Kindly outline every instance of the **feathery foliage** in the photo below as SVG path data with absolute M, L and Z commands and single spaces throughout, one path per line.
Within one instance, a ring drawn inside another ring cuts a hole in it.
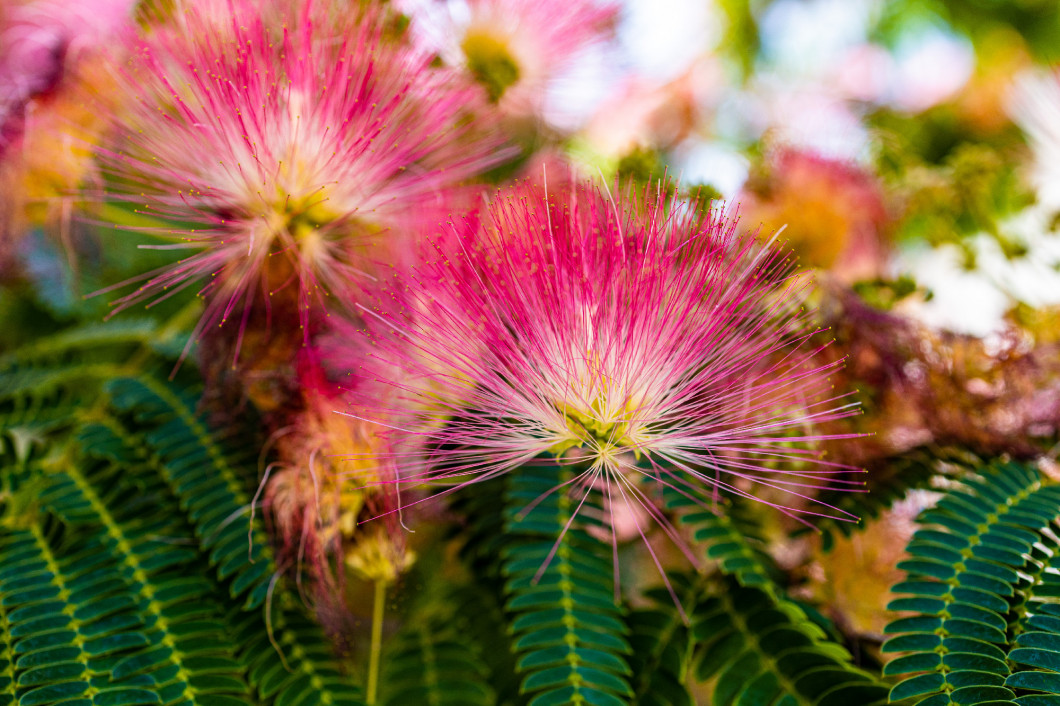
M 700 602 L 694 610 L 692 636 L 698 642 L 694 666 L 696 678 L 701 681 L 715 679 L 712 703 L 718 706 L 733 704 L 779 704 L 827 706 L 886 703 L 887 690 L 879 681 L 851 666 L 849 654 L 844 647 L 834 642 L 791 601 L 777 601 L 761 589 L 732 586 Z
M 146 320 L 72 328 L 6 354 L 0 363 L 0 483 L 0 598 L 3 644 L 0 684 L 7 702 L 27 706 L 64 703 L 119 706 L 137 704 L 290 704 L 312 702 L 354 705 L 360 703 L 357 690 L 343 676 L 322 633 L 275 581 L 278 574 L 263 530 L 249 519 L 258 443 L 246 430 L 212 432 L 196 409 L 198 390 L 186 372 L 169 382 L 177 335 Z
M 1015 703 L 1027 706 L 1050 703 L 1060 695 L 1056 678 L 1056 654 L 1054 606 L 1049 604 L 1056 580 L 1050 570 L 1057 546 L 1055 529 L 1060 510 L 1060 487 L 1046 484 L 1036 469 L 1015 463 L 1001 463 L 982 468 L 976 477 L 967 477 L 920 517 L 921 526 L 906 549 L 912 557 L 897 565 L 908 573 L 908 579 L 891 589 L 902 596 L 889 604 L 889 609 L 912 613 L 887 625 L 887 632 L 895 635 L 884 646 L 884 651 L 906 653 L 886 664 L 885 674 L 906 676 L 891 692 L 892 701 L 913 697 L 926 706 Z
M 681 516 L 681 523 L 694 527 L 693 538 L 706 544 L 706 554 L 724 579 L 707 582 L 677 576 L 673 586 L 678 596 L 692 598 L 691 625 L 686 646 L 671 647 L 669 672 L 677 676 L 687 669 L 698 682 L 713 681 L 712 704 L 725 705 L 789 704 L 826 706 L 831 705 L 885 703 L 888 691 L 880 680 L 854 666 L 848 649 L 834 640 L 800 604 L 791 598 L 780 580 L 781 572 L 764 549 L 765 543 L 748 506 L 736 500 L 721 514 L 698 508 Z M 668 504 L 672 510 L 687 507 L 689 503 L 671 495 Z M 683 669 L 674 669 L 673 654 L 685 654 Z M 656 599 L 662 605 L 663 591 L 655 591 Z
M 693 539 L 706 545 L 706 558 L 716 563 L 720 571 L 733 577 L 741 586 L 758 586 L 773 592 L 778 571 L 773 561 L 765 551 L 765 543 L 761 536 L 761 530 L 751 513 L 747 503 L 737 499 L 727 502 L 724 507 L 716 510 L 707 510 L 677 492 L 667 488 L 664 493 L 667 508 L 672 512 L 684 511 L 680 516 L 680 523 L 693 528 Z
M 497 703 L 496 695 L 487 682 L 488 668 L 478 653 L 477 647 L 454 629 L 452 622 L 446 624 L 436 619 L 421 621 L 410 621 L 394 639 L 386 663 L 386 683 L 389 688 L 385 703 L 391 706 L 419 703 L 435 706 L 491 706 Z
M 637 703 L 646 706 L 694 706 L 695 702 L 686 685 L 688 670 L 694 645 L 689 629 L 673 606 L 669 593 L 663 589 L 649 595 L 655 599 L 653 607 L 634 610 L 629 614 L 630 640 L 633 650 L 630 659 L 630 665 L 634 675 L 632 679 Z
M 555 486 L 567 480 L 553 464 L 529 464 L 512 476 L 506 497 L 506 545 L 501 550 L 508 599 L 506 607 L 512 618 L 515 651 L 519 654 L 518 669 L 524 676 L 522 691 L 537 694 L 530 702 L 531 706 L 552 706 L 558 704 L 591 704 L 595 706 L 618 706 L 631 696 L 627 656 L 631 651 L 621 607 L 616 602 L 607 547 L 581 527 L 571 525 L 579 501 Z

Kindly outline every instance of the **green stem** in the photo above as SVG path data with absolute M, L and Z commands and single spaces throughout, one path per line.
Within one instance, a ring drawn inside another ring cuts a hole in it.
M 372 706 L 376 705 L 381 652 L 382 635 L 387 583 L 383 580 L 376 580 L 375 584 L 371 641 L 367 686 L 366 704 Z

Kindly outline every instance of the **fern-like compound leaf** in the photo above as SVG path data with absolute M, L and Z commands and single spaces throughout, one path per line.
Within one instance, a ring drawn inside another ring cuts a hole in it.
M 269 612 L 235 610 L 230 613 L 228 624 L 239 648 L 239 658 L 246 667 L 248 679 L 261 702 L 278 706 L 318 703 L 333 706 L 363 706 L 362 694 L 341 671 L 331 652 L 331 648 L 320 627 L 307 619 L 293 597 L 285 594 L 277 597 Z
M 715 706 L 783 704 L 793 706 L 846 706 L 850 704 L 872 705 L 886 703 L 887 689 L 879 681 L 852 666 L 847 649 L 832 640 L 791 601 L 778 601 L 769 592 L 732 583 L 728 588 L 706 598 L 697 605 L 693 617 L 692 635 L 696 642 L 695 675 L 701 681 L 716 679 L 712 702 Z
M 760 529 L 749 511 L 748 503 L 739 499 L 729 501 L 716 511 L 706 509 L 692 500 L 668 488 L 664 492 L 667 510 L 680 513 L 680 523 L 694 528 L 693 539 L 706 546 L 706 556 L 720 571 L 733 577 L 741 586 L 755 586 L 767 591 L 775 591 L 774 579 L 778 572 L 772 560 L 764 550 L 765 542 L 759 537 Z
M 230 436 L 211 430 L 195 411 L 197 390 L 185 382 L 166 380 L 172 362 L 164 348 L 144 340 L 146 326 L 73 328 L 0 360 L 0 705 L 129 706 L 160 703 L 187 706 L 326 704 L 360 706 L 360 695 L 332 656 L 330 643 L 278 581 L 276 568 L 261 528 L 249 519 L 249 502 L 255 483 L 247 458 L 257 453 L 256 444 L 233 444 Z
M 1037 542 L 1024 556 L 1025 560 L 1016 587 L 1016 600 L 1010 601 L 1007 661 L 1014 671 L 1006 679 L 1004 686 L 1018 694 L 1016 702 L 1028 706 L 1046 706 L 1060 703 L 1060 605 L 1057 601 L 1060 597 L 1060 486 L 1045 486 L 1034 494 L 1034 508 L 1040 516 L 1052 516 L 1041 530 Z
M 690 628 L 682 619 L 681 614 L 674 609 L 670 593 L 664 587 L 647 593 L 654 602 L 654 606 L 631 611 L 628 618 L 631 634 L 630 641 L 634 649 L 629 662 L 635 676 L 632 680 L 636 698 L 635 702 L 644 706 L 695 706 L 695 702 L 687 687 L 689 673 L 695 645 Z M 677 594 L 686 603 L 694 602 L 706 590 L 702 578 L 690 579 L 681 575 L 669 578 Z
M 223 613 L 219 608 L 224 598 L 216 584 L 198 570 L 198 551 L 176 540 L 193 535 L 180 514 L 157 515 L 151 508 L 177 504 L 163 482 L 156 458 L 148 454 L 142 443 L 115 420 L 84 425 L 77 434 L 87 456 L 105 459 L 102 463 L 70 463 L 53 475 L 49 502 L 84 535 L 95 532 L 99 541 L 119 562 L 119 568 L 137 602 L 138 611 L 145 619 L 148 648 L 115 665 L 115 675 L 137 674 L 154 675 L 158 689 L 168 703 L 178 699 L 194 701 L 204 694 L 245 698 L 249 693 L 241 664 L 233 658 L 237 648 L 223 629 Z
M 853 666 L 849 652 L 826 632 L 802 605 L 792 600 L 778 580 L 781 574 L 767 552 L 750 504 L 735 499 L 714 512 L 673 493 L 664 493 L 668 510 L 681 512 L 680 523 L 694 528 L 693 538 L 705 546 L 707 559 L 725 578 L 720 584 L 678 576 L 671 578 L 676 594 L 694 603 L 688 650 L 691 674 L 698 681 L 715 681 L 711 704 L 749 706 L 781 704 L 788 706 L 836 706 L 885 703 L 888 689 L 878 680 Z M 670 666 L 658 665 L 675 676 L 681 674 L 671 655 Z M 671 700 L 659 703 L 681 703 L 681 694 L 670 688 Z M 670 593 L 660 590 L 654 592 L 661 607 Z M 676 643 L 676 654 L 681 654 L 681 640 Z
M 621 607 L 616 604 L 610 548 L 571 522 L 578 502 L 557 486 L 567 479 L 555 464 L 530 464 L 511 474 L 508 492 L 505 529 L 509 542 L 501 551 L 508 597 L 506 608 L 511 615 L 518 670 L 525 675 L 521 689 L 534 695 L 529 706 L 557 706 L 561 704 L 616 706 L 627 703 L 633 693 L 629 683 L 630 668 L 626 657 L 631 651 Z
M 13 650 L 11 634 L 11 626 L 7 610 L 0 601 L 0 706 L 8 706 L 16 701 L 16 686 L 14 666 L 15 656 Z
M 37 340 L 0 357 L 0 369 L 10 370 L 20 365 L 29 363 L 36 367 L 56 367 L 58 363 L 80 354 L 98 355 L 119 348 L 126 350 L 140 346 L 151 346 L 157 341 L 162 340 L 156 320 L 123 318 L 99 323 L 93 323 L 68 329 Z
M 98 691 L 126 699 L 129 704 L 161 703 L 157 696 L 144 690 L 134 681 L 113 672 L 115 665 L 148 643 L 143 618 L 135 613 L 135 603 L 130 597 L 113 559 L 94 541 L 80 543 L 75 551 L 62 551 L 63 539 L 60 525 L 40 513 L 20 527 L 6 532 L 0 541 L 3 562 L 0 571 L 0 600 L 7 615 L 15 691 L 19 705 L 38 706 L 78 698 L 90 699 Z
M 888 608 L 910 614 L 887 625 L 886 632 L 897 635 L 884 644 L 884 652 L 906 653 L 886 664 L 885 674 L 906 676 L 891 692 L 891 700 L 914 699 L 925 706 L 1015 703 L 1029 705 L 1041 699 L 1021 692 L 1033 688 L 1038 677 L 1010 673 L 1026 658 L 1032 667 L 1037 654 L 1018 645 L 1020 635 L 1034 633 L 1033 624 L 1042 622 L 1040 599 L 1049 594 L 1045 569 L 1051 557 L 1043 541 L 1048 541 L 1047 529 L 1060 512 L 1060 489 L 1044 485 L 1037 470 L 1020 464 L 1007 463 L 984 468 L 977 477 L 968 477 L 919 518 L 922 525 L 906 548 L 911 557 L 897 565 L 908 572 L 908 579 L 891 589 L 902 597 L 892 601 Z M 1014 612 L 1019 619 L 1010 624 Z
M 116 378 L 107 383 L 106 389 L 120 410 L 136 412 L 138 422 L 146 428 L 145 440 L 160 456 L 162 473 L 191 520 L 204 549 L 210 550 L 210 559 L 221 582 L 231 579 L 230 588 L 233 597 L 245 596 L 245 608 L 256 608 L 263 604 L 275 567 L 265 556 L 268 539 L 260 529 L 252 529 L 250 521 L 251 494 L 247 485 L 252 474 L 239 467 L 240 458 L 232 456 L 210 433 L 204 421 L 196 411 L 196 398 L 187 392 L 172 389 L 150 376 Z

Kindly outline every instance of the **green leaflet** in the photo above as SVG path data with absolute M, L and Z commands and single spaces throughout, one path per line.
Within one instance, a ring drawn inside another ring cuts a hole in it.
M 1055 580 L 1048 569 L 1058 547 L 1053 528 L 1060 509 L 1060 488 L 1044 485 L 1037 471 L 1026 465 L 1009 463 L 993 465 L 966 479 L 921 516 L 922 528 L 915 533 L 906 550 L 912 557 L 898 564 L 908 572 L 909 579 L 895 586 L 892 592 L 904 596 L 891 602 L 889 609 L 912 613 L 889 624 L 886 631 L 895 635 L 883 647 L 885 652 L 904 653 L 887 664 L 883 673 L 905 677 L 891 692 L 891 700 L 912 699 L 926 706 L 1014 703 L 1043 706 L 1060 691 L 1055 672 L 1060 666 L 1049 629 Z
M 285 592 L 277 597 L 268 615 L 272 625 L 267 624 L 266 615 L 257 610 L 244 611 L 232 604 L 228 622 L 233 634 L 233 640 L 238 646 L 237 657 L 247 670 L 247 677 L 260 702 L 277 706 L 292 706 L 305 703 L 318 703 L 330 706 L 359 706 L 363 703 L 359 688 L 355 687 L 334 658 L 330 644 L 318 626 L 304 615 L 304 609 L 295 597 Z
M 541 463 L 527 465 L 510 474 L 506 500 L 505 545 L 500 551 L 515 650 L 519 657 L 516 669 L 524 675 L 521 690 L 533 695 L 530 706 L 569 704 L 616 706 L 627 703 L 632 695 L 627 657 L 631 650 L 622 610 L 615 602 L 612 565 L 609 548 L 570 521 L 579 501 L 556 486 L 568 479 L 557 465 Z
M 684 623 L 679 612 L 674 610 L 671 596 L 667 590 L 661 588 L 649 593 L 657 606 L 632 611 L 628 618 L 633 649 L 629 663 L 635 675 L 632 679 L 637 703 L 646 706 L 696 706 L 686 686 L 695 643 L 691 636 L 690 627 Z M 681 598 L 695 598 L 705 590 L 702 580 L 689 580 L 682 576 L 670 577 Z
M 10 370 L 15 364 L 37 361 L 44 359 L 51 360 L 74 353 L 85 352 L 100 352 L 110 347 L 122 347 L 149 346 L 156 340 L 160 340 L 158 323 L 150 319 L 121 318 L 106 322 L 89 324 L 65 330 L 35 341 L 0 357 L 0 367 Z
M 507 630 L 507 622 L 502 605 L 497 596 L 479 586 L 477 581 L 473 584 L 457 587 L 448 596 L 447 603 L 452 609 L 453 621 L 462 638 L 474 643 L 477 656 L 489 670 L 488 682 L 496 695 L 496 706 L 511 706 L 524 703 L 528 700 L 520 692 L 519 674 L 516 668 L 517 660 L 512 648 L 512 637 Z
M 680 523 L 694 528 L 693 539 L 706 545 L 706 557 L 724 573 L 733 576 L 740 585 L 760 587 L 771 592 L 775 590 L 775 578 L 778 572 L 772 560 L 764 550 L 765 544 L 760 537 L 760 529 L 750 513 L 747 504 L 739 499 L 730 500 L 716 512 L 705 509 L 687 497 L 667 488 L 663 491 L 667 509 L 673 511 L 683 511 L 692 507 L 692 512 L 684 512 L 680 517 Z

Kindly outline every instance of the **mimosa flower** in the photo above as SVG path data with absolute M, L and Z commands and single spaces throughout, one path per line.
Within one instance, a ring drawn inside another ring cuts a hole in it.
M 395 455 L 402 483 L 445 482 L 460 487 L 511 472 L 547 453 L 575 472 L 567 490 L 582 496 L 592 488 L 603 488 L 610 508 L 638 503 L 676 539 L 652 498 L 664 485 L 711 508 L 720 493 L 759 500 L 797 518 L 844 513 L 812 503 L 816 489 L 862 486 L 846 476 L 854 469 L 823 460 L 814 443 L 843 437 L 821 429 L 824 423 L 858 413 L 857 404 L 833 391 L 828 378 L 841 362 L 820 360 L 811 313 L 799 307 L 809 280 L 794 271 L 790 257 L 737 230 L 733 220 L 686 203 L 633 194 L 617 205 L 584 185 L 556 198 L 538 187 L 498 193 L 478 219 L 453 225 L 407 284 L 405 309 L 365 309 L 376 354 L 361 373 L 391 385 L 397 402 L 379 413 L 406 450 Z
M 569 68 L 583 50 L 605 39 L 613 26 L 618 8 L 615 3 L 599 0 L 470 0 L 465 3 L 440 3 L 421 0 L 403 2 L 413 19 L 413 29 L 431 49 L 438 52 L 450 65 L 463 65 L 484 87 L 491 98 L 511 113 L 539 112 L 548 83 Z
M 215 12 L 199 18 L 192 7 L 169 29 L 160 30 L 138 47 L 138 62 L 125 78 L 128 89 L 141 97 L 125 127 L 126 151 L 107 153 L 107 160 L 125 188 L 113 196 L 140 206 L 145 213 L 184 224 L 171 231 L 185 241 L 167 247 L 194 252 L 170 267 L 145 275 L 146 284 L 116 302 L 118 309 L 143 301 L 161 299 L 208 278 L 200 293 L 208 301 L 200 327 L 220 325 L 234 313 L 240 318 L 240 339 L 252 308 L 281 290 L 296 303 L 305 329 L 311 308 L 323 308 L 327 296 L 350 291 L 351 283 L 365 280 L 420 219 L 429 218 L 458 184 L 498 160 L 497 141 L 476 116 L 476 91 L 445 70 L 429 68 L 426 56 L 381 39 L 385 18 L 381 10 L 354 12 L 342 29 L 304 9 L 291 28 L 269 25 L 254 4 L 231 1 L 231 25 L 219 31 Z

